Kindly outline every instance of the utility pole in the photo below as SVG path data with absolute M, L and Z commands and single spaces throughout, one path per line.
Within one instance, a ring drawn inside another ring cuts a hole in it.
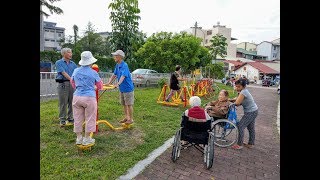
M 197 28 L 201 28 L 202 27 L 198 27 L 198 25 L 196 21 L 194 27 L 190 27 L 195 29 L 194 35 L 196 36 L 196 34 Z
M 205 34 L 202 30 L 201 31 L 202 27 L 199 27 L 197 22 L 196 21 L 194 27 L 190 27 L 190 28 L 194 28 L 195 29 L 194 36 L 197 37 L 197 29 L 199 29 L 203 34 L 203 43 L 202 41 L 204 47 L 205 36 Z

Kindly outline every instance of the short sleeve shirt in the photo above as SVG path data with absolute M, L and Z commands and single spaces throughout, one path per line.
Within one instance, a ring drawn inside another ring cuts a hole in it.
M 57 61 L 56 60 L 55 66 L 56 64 L 57 74 L 56 79 L 67 80 L 62 74 L 62 72 L 66 72 L 71 78 L 73 72 L 77 67 L 77 66 L 71 59 L 68 64 L 67 61 L 62 58 L 63 59 L 61 59 Z
M 126 64 L 123 60 L 120 64 L 116 64 L 114 71 L 114 74 L 115 76 L 116 74 L 118 82 L 120 80 L 121 76 L 123 76 L 125 77 L 123 81 L 119 86 L 119 88 L 120 92 L 124 92 L 124 93 L 128 92 L 132 92 L 134 89 L 133 83 L 130 71 L 129 70 L 127 63 Z
M 74 80 L 76 88 L 74 95 L 79 96 L 83 96 L 96 97 L 95 88 L 94 90 L 95 83 L 101 81 L 101 79 L 96 71 L 94 70 L 89 66 L 82 66 L 80 67 L 75 69 L 71 77 Z

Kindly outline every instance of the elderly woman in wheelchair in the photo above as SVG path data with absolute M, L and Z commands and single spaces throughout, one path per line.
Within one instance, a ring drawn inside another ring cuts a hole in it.
M 220 147 L 228 147 L 236 143 L 237 142 L 238 134 L 238 130 L 236 124 L 236 119 L 233 121 L 231 121 L 232 118 L 236 118 L 236 111 L 235 106 L 229 101 L 234 101 L 229 99 L 229 94 L 227 90 L 222 89 L 219 93 L 218 99 L 214 101 L 209 102 L 205 107 L 205 109 L 209 115 L 213 118 L 212 127 L 212 131 L 214 135 L 214 144 Z M 232 115 L 234 116 L 230 116 L 230 114 Z
M 214 155 L 213 135 L 211 132 L 211 125 L 212 119 L 202 107 L 201 109 L 201 99 L 197 96 L 192 96 L 189 101 L 191 108 L 187 110 L 182 114 L 181 123 L 181 127 L 176 133 L 174 140 L 171 159 L 175 162 L 179 158 L 181 150 L 192 146 L 204 154 L 204 163 L 207 169 L 212 168 Z M 182 143 L 183 140 L 186 143 Z

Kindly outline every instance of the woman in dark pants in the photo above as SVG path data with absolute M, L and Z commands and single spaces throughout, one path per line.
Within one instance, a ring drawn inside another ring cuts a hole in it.
M 239 133 L 238 140 L 237 144 L 233 145 L 232 148 L 235 149 L 242 149 L 243 145 L 249 148 L 252 148 L 254 144 L 255 138 L 255 120 L 258 114 L 258 108 L 252 96 L 246 87 L 247 83 L 248 82 L 244 79 L 240 79 L 235 82 L 235 88 L 238 93 L 239 91 L 239 94 L 234 103 L 237 106 L 242 105 L 243 107 L 244 114 L 237 126 L 238 126 L 238 131 Z M 247 128 L 249 132 L 249 140 L 248 144 L 243 143 L 244 133 L 244 129 Z

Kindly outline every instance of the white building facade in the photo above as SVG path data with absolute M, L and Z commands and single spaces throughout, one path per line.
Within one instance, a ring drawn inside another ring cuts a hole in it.
M 51 22 L 43 21 L 44 45 L 44 50 L 46 50 L 50 51 L 50 50 L 54 51 L 61 50 L 61 46 L 60 45 L 61 41 L 63 41 L 65 37 L 65 28 L 60 27 L 56 27 L 56 23 Z
M 225 26 L 220 25 L 219 21 L 216 26 L 215 24 L 212 28 L 206 29 L 202 29 L 201 27 L 195 28 L 190 28 L 184 31 L 190 34 L 196 35 L 198 37 L 202 39 L 202 45 L 208 47 L 210 46 L 210 39 L 214 36 L 218 34 L 219 34 L 223 35 L 226 39 L 226 43 L 228 44 L 227 49 L 227 54 L 225 58 L 223 59 L 232 59 L 236 58 L 237 45 L 230 42 L 233 40 L 238 40 L 236 39 L 231 37 L 231 28 L 228 28 Z M 222 59 L 221 57 L 217 57 L 218 59 Z
M 257 55 L 267 56 L 267 60 L 273 60 L 277 59 L 280 60 L 280 38 L 273 41 L 272 42 L 264 41 L 257 45 Z

